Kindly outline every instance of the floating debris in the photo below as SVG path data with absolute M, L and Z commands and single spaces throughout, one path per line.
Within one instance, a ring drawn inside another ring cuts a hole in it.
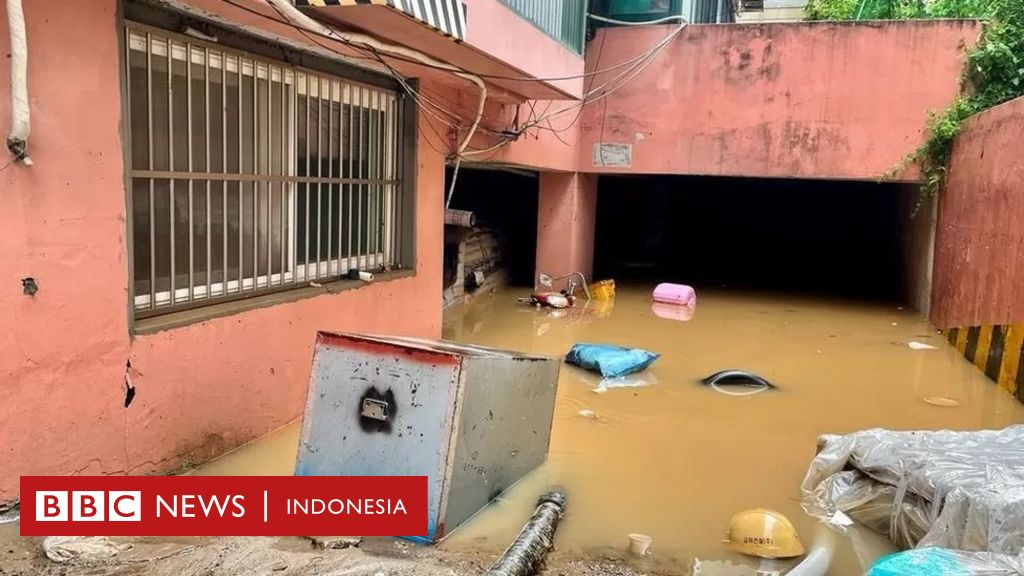
M 629 548 L 630 553 L 637 556 L 645 556 L 651 554 L 650 549 L 652 542 L 652 538 L 648 535 L 636 533 L 628 534 Z
M 938 396 L 927 396 L 922 399 L 923 401 L 934 406 L 943 407 L 957 407 L 961 405 L 959 401 L 951 398 Z
M 776 387 L 765 379 L 753 373 L 744 370 L 730 369 L 718 372 L 709 376 L 702 381 L 705 385 L 720 393 L 733 396 L 747 396 L 763 392 Z M 729 389 L 734 387 L 742 390 Z

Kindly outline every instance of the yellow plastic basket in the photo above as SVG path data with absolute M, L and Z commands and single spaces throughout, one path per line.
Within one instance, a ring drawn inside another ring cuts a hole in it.
M 597 300 L 607 300 L 614 299 L 615 295 L 615 285 L 614 280 L 609 279 L 593 283 L 588 286 L 591 298 Z M 576 297 L 583 297 L 584 295 L 582 288 L 579 288 L 576 293 Z

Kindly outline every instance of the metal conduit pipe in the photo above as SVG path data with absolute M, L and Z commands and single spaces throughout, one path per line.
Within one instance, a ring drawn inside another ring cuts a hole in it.
M 525 525 L 516 539 L 506 550 L 494 565 L 486 572 L 485 576 L 533 576 L 552 546 L 559 521 L 564 515 L 566 496 L 560 492 L 553 492 L 544 495 L 539 499 L 537 507 L 529 522 Z
M 27 143 L 30 132 L 30 116 L 27 81 L 27 71 L 28 53 L 25 21 L 22 4 L 22 0 L 6 0 L 6 5 L 9 23 L 11 54 L 11 130 L 7 139 L 7 147 L 17 160 L 30 167 L 32 162 L 27 153 Z

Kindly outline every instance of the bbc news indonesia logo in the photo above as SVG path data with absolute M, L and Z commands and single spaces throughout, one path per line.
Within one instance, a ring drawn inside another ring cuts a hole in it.
M 69 536 L 294 536 L 328 533 L 356 533 L 369 536 L 427 536 L 427 477 L 202 477 L 192 476 L 162 477 L 92 476 L 88 477 L 21 477 L 21 535 L 26 536 L 64 535 Z

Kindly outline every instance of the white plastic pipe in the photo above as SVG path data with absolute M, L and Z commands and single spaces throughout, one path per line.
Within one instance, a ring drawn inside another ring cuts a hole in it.
M 8 147 L 25 165 L 31 165 L 31 161 L 27 155 L 26 148 L 30 130 L 30 114 L 28 97 L 27 74 L 28 53 L 26 31 L 22 0 L 6 0 L 10 34 L 11 54 L 11 86 L 12 126 L 7 142 Z

